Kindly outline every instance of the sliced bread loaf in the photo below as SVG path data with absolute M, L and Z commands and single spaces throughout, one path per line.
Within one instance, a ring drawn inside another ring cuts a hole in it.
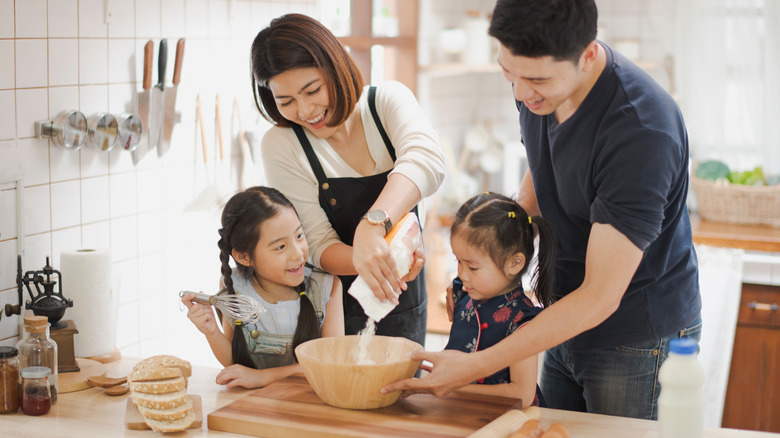
M 168 409 L 173 409 L 185 404 L 188 399 L 186 390 L 184 389 L 175 392 L 163 394 L 149 394 L 132 391 L 131 396 L 132 400 L 139 408 L 143 407 L 144 408 L 161 410 Z
M 186 389 L 184 378 L 180 376 L 172 379 L 149 381 L 137 381 L 129 382 L 130 391 L 150 394 L 165 394 L 181 390 Z
M 143 369 L 152 369 L 173 367 L 181 369 L 182 375 L 185 377 L 190 377 L 192 372 L 191 364 L 187 361 L 171 355 L 156 355 L 145 359 L 136 364 L 132 371 Z
M 162 421 L 144 417 L 145 422 L 152 430 L 165 433 L 181 431 L 187 429 L 192 424 L 196 417 L 194 413 L 191 409 L 186 416 L 182 418 L 170 421 L 166 420 Z
M 152 409 L 140 406 L 137 406 L 139 412 L 144 418 L 159 421 L 174 421 L 185 417 L 192 412 L 193 404 L 191 399 L 188 396 L 185 403 L 179 406 L 173 408 L 157 409 Z

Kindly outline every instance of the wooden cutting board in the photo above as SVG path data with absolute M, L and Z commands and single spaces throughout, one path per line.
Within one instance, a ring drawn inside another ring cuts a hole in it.
M 517 399 L 462 393 L 455 393 L 442 397 L 425 394 L 414 394 L 388 407 L 371 410 L 352 410 L 333 407 L 321 401 L 302 374 L 296 374 L 264 388 L 258 389 L 206 416 L 209 429 L 269 438 L 281 437 L 290 438 L 315 436 L 319 438 L 362 437 L 465 437 L 496 418 L 517 403 Z
M 131 430 L 152 430 L 145 422 L 143 417 L 138 410 L 135 404 L 130 397 L 128 397 L 126 409 L 125 420 L 126 429 Z M 200 429 L 202 425 L 202 401 L 200 395 L 187 394 L 193 403 L 193 411 L 196 417 L 195 419 L 188 429 Z

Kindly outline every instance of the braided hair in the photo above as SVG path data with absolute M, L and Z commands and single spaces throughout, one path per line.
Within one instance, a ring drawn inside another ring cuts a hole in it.
M 554 266 L 557 243 L 554 236 L 551 224 L 539 216 L 530 217 L 524 209 L 514 200 L 506 196 L 491 192 L 485 192 L 470 198 L 458 210 L 451 228 L 451 235 L 460 235 L 470 246 L 485 252 L 502 271 L 510 257 L 519 252 L 524 255 L 526 262 L 522 269 L 511 281 L 518 285 L 522 276 L 527 270 L 534 252 L 534 239 L 537 231 L 540 239 L 539 246 L 538 262 L 531 279 L 535 294 L 540 303 L 546 307 L 555 302 L 553 288 Z
M 267 220 L 275 216 L 284 208 L 294 209 L 292 203 L 277 189 L 257 185 L 235 195 L 226 204 L 222 213 L 218 244 L 220 251 L 221 271 L 225 287 L 221 293 L 236 294 L 232 278 L 233 270 L 229 264 L 233 250 L 252 256 L 260 239 L 261 225 Z M 293 339 L 293 349 L 304 342 L 321 336 L 320 325 L 313 304 L 305 293 L 300 297 L 300 310 L 297 327 Z M 254 364 L 241 328 L 241 321 L 236 321 L 232 343 L 232 357 L 233 363 L 255 368 Z M 236 266 L 239 276 L 250 280 L 255 274 L 254 268 L 237 262 Z M 296 288 L 299 293 L 305 291 L 305 284 L 303 283 Z

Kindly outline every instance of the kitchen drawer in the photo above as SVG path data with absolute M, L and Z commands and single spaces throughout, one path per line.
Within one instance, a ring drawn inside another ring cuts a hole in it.
M 780 329 L 780 286 L 763 285 L 753 284 L 744 284 L 742 290 L 740 306 L 738 317 L 738 324 L 743 325 Z

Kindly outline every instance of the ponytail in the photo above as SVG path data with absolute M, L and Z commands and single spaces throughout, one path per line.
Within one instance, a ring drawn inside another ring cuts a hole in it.
M 536 229 L 539 236 L 539 248 L 537 258 L 538 262 L 532 276 L 532 282 L 535 286 L 536 296 L 540 303 L 545 307 L 551 305 L 555 300 L 554 291 L 555 263 L 557 248 L 557 242 L 555 238 L 551 224 L 540 216 L 535 216 L 530 220 Z
M 307 341 L 321 337 L 321 330 L 315 309 L 310 299 L 304 291 L 300 291 L 300 308 L 298 322 L 293 338 L 293 353 L 297 346 Z
M 468 199 L 456 212 L 455 219 L 451 227 L 451 235 L 460 234 L 472 247 L 482 250 L 489 256 L 496 266 L 502 269 L 509 258 L 519 252 L 525 256 L 525 264 L 512 281 L 519 283 L 521 278 L 526 272 L 534 254 L 534 239 L 537 232 L 539 236 L 539 247 L 538 262 L 531 277 L 531 283 L 539 302 L 546 307 L 555 301 L 553 285 L 557 245 L 551 224 L 540 216 L 530 217 L 524 209 L 514 200 L 504 195 L 491 192 L 485 192 Z

